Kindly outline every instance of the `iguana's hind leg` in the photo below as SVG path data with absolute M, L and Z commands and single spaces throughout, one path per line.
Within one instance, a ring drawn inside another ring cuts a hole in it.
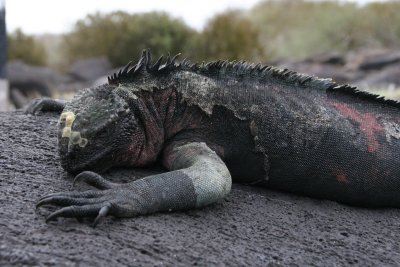
M 165 166 L 172 171 L 147 177 L 125 184 L 117 184 L 109 182 L 99 175 L 92 172 L 84 172 L 77 176 L 76 180 L 83 180 L 99 189 L 82 192 L 63 192 L 48 195 L 39 200 L 37 207 L 47 204 L 65 206 L 46 217 L 46 221 L 54 220 L 58 217 L 74 217 L 79 218 L 97 216 L 94 222 L 94 226 L 103 216 L 110 215 L 118 217 L 130 217 L 162 211 L 171 211 L 204 206 L 225 197 L 231 190 L 231 176 L 226 166 L 216 153 L 205 144 L 206 143 L 171 144 L 164 152 L 163 161 Z
M 25 113 L 30 114 L 36 114 L 40 111 L 52 111 L 61 113 L 64 108 L 66 104 L 66 102 L 67 101 L 48 98 L 39 98 L 34 100 L 29 104 L 25 110 Z

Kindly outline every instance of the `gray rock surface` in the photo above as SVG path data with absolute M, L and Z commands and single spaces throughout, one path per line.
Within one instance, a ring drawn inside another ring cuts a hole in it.
M 392 266 L 400 264 L 400 209 L 384 209 L 374 210 L 345 206 L 329 201 L 316 200 L 272 191 L 262 188 L 240 185 L 234 185 L 231 193 L 227 199 L 202 209 L 179 212 L 157 214 L 128 219 L 105 218 L 95 229 L 89 226 L 89 220 L 80 223 L 74 219 L 62 219 L 46 224 L 44 219 L 54 208 L 47 207 L 35 211 L 35 201 L 46 193 L 69 190 L 72 177 L 63 171 L 58 162 L 56 135 L 57 115 L 49 113 L 36 116 L 26 116 L 20 112 L 0 113 L 0 266 L 187 266 L 191 265 L 210 266 Z M 109 171 L 104 176 L 115 181 L 123 182 L 160 171 L 156 169 L 140 170 L 118 169 Z

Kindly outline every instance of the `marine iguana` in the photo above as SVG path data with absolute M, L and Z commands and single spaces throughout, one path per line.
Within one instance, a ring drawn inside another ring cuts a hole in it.
M 400 103 L 361 91 L 348 85 L 339 85 L 329 79 L 321 79 L 278 68 L 241 62 L 216 61 L 205 64 L 193 64 L 185 60 L 179 63 L 170 57 L 163 63 L 161 56 L 153 65 L 150 50 L 144 50 L 137 64 L 130 63 L 109 78 L 108 84 L 83 90 L 67 103 L 46 99 L 36 101 L 27 111 L 33 113 L 42 110 L 56 110 L 61 112 L 58 136 L 58 142 L 61 164 L 67 172 L 78 174 L 73 182 L 83 181 L 98 188 L 90 191 L 53 193 L 40 199 L 37 207 L 47 204 L 64 206 L 47 217 L 47 221 L 60 217 L 95 217 L 94 225 L 104 216 L 129 217 L 161 211 L 170 211 L 204 206 L 223 198 L 230 192 L 232 181 L 263 184 L 271 188 L 354 205 L 373 207 L 400 207 Z M 124 184 L 111 183 L 98 174 L 114 166 L 148 166 L 159 160 L 169 171 Z

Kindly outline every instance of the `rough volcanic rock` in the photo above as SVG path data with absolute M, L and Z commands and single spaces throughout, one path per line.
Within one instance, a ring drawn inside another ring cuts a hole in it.
M 51 113 L 28 117 L 20 112 L 0 113 L 0 266 L 187 266 L 191 265 L 212 266 L 346 266 L 352 264 L 362 266 L 394 266 L 400 262 L 400 209 L 383 209 L 375 210 L 351 207 L 328 201 L 316 200 L 244 185 L 234 185 L 231 193 L 227 199 L 201 209 L 169 213 L 161 213 L 129 219 L 106 218 L 95 228 L 90 227 L 88 219 L 81 223 L 73 219 L 63 219 L 47 224 L 43 218 L 55 208 L 41 208 L 35 212 L 35 202 L 42 195 L 53 192 L 69 190 L 72 177 L 64 172 L 58 162 L 56 139 L 56 128 L 57 116 Z M 160 171 L 159 169 L 141 170 L 117 169 L 104 174 L 108 179 L 123 182 Z

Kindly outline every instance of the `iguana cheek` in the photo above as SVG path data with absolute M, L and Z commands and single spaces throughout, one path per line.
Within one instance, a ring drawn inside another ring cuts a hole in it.
M 70 111 L 61 114 L 60 119 L 60 123 L 61 123 L 65 122 L 65 126 L 62 130 L 62 138 L 69 138 L 69 145 L 79 145 L 80 147 L 84 147 L 87 145 L 88 141 L 86 138 L 82 138 L 80 132 L 78 131 L 72 131 L 72 125 L 76 117 L 74 113 Z

